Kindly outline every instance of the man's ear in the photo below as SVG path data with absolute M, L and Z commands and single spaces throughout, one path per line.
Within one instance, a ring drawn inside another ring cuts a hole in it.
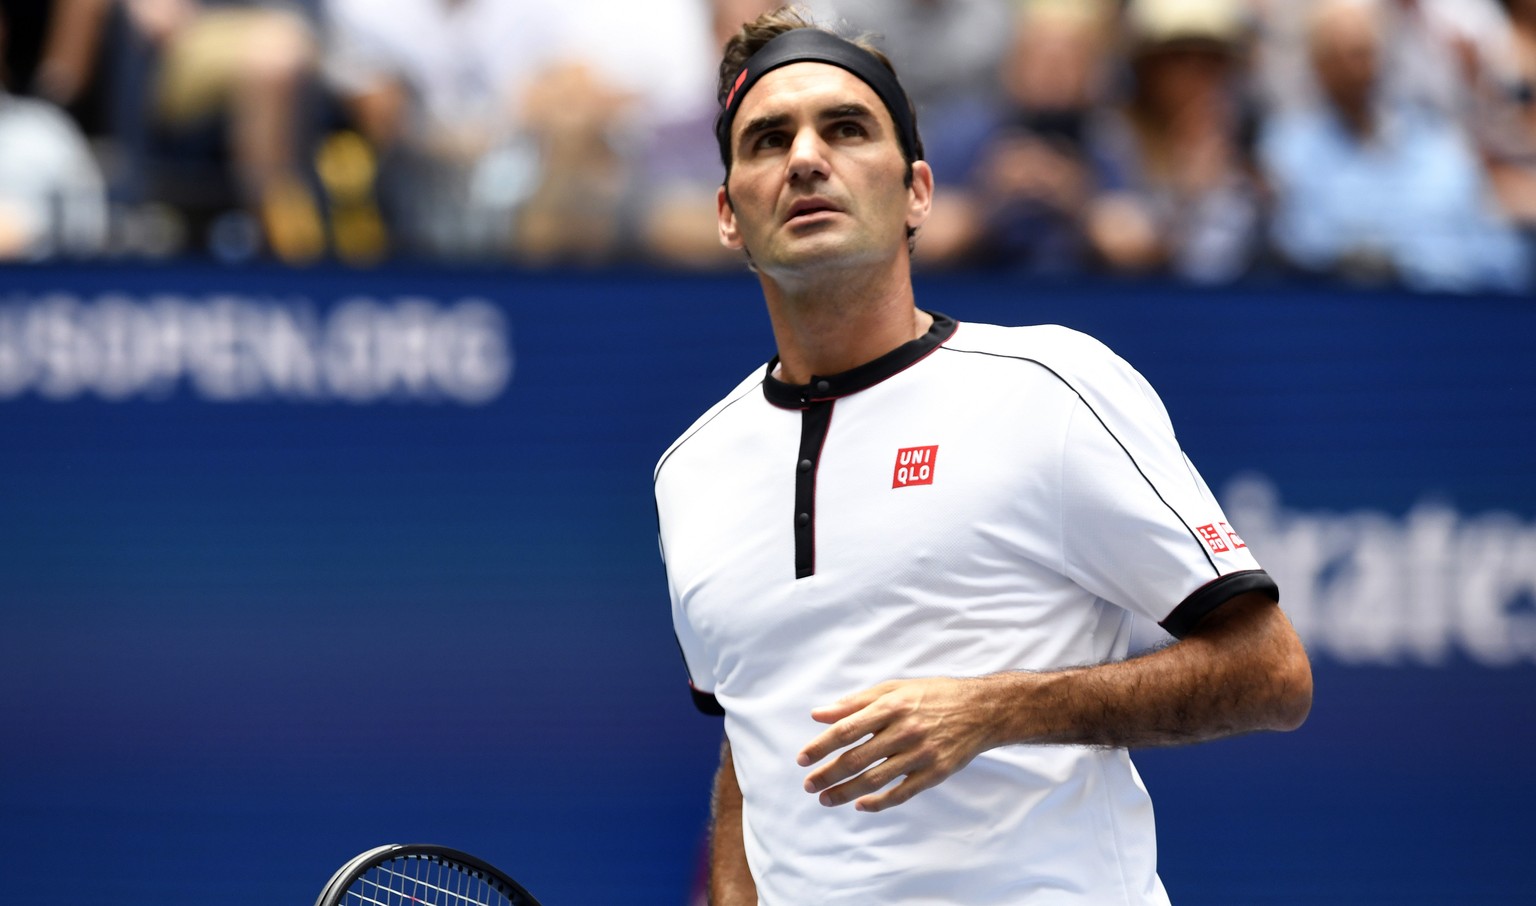
M 924 160 L 912 163 L 912 183 L 909 189 L 909 208 L 906 224 L 908 228 L 915 229 L 921 226 L 928 218 L 931 212 L 934 188 L 934 176 L 931 168 Z
M 720 240 L 722 245 L 727 248 L 738 250 L 744 247 L 741 239 L 734 212 L 726 187 L 722 184 L 717 191 L 717 220 Z

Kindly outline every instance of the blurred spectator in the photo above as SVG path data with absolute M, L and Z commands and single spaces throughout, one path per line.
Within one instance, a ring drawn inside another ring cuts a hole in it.
M 1248 0 L 1249 23 L 1251 28 L 1250 65 L 1251 87 L 1259 108 L 1266 113 L 1281 111 L 1314 103 L 1318 92 L 1307 57 L 1305 33 L 1309 8 L 1315 0 Z
M 1024 0 L 1018 3 L 1010 47 L 997 72 L 1002 97 L 991 114 L 989 127 L 963 186 L 945 190 L 969 220 L 964 237 L 965 261 L 1037 274 L 1068 275 L 1082 272 L 1089 267 L 1089 249 L 1082 218 L 1095 182 L 1087 148 L 1088 135 L 1105 97 L 1110 73 L 1109 51 L 1113 9 L 1103 0 Z
M 1524 255 L 1512 233 L 1492 212 L 1488 185 L 1472 144 L 1456 122 L 1389 90 L 1382 67 L 1390 24 L 1379 0 L 1319 0 L 1307 28 L 1310 58 L 1323 99 L 1318 105 L 1277 114 L 1265 125 L 1261 156 L 1277 196 L 1273 237 L 1282 254 L 1304 269 L 1361 278 L 1397 278 L 1414 288 L 1448 290 L 1511 289 L 1521 285 L 1525 275 Z
M 1383 91 L 1393 101 L 1425 105 L 1451 118 L 1460 118 L 1479 136 L 1504 102 L 1504 89 L 1513 75 L 1508 19 L 1496 0 L 1384 0 L 1382 12 L 1384 30 L 1390 38 L 1383 46 Z
M 0 259 L 38 259 L 58 255 L 88 255 L 100 252 L 106 236 L 107 214 L 104 181 L 83 133 L 62 110 L 45 101 L 11 95 L 0 77 Z M 0 14 L 0 73 L 5 72 L 6 20 Z
M 561 34 L 556 56 L 562 60 L 580 60 L 592 68 L 598 79 L 631 99 L 627 120 L 671 119 L 693 109 L 702 91 L 712 96 L 719 60 L 717 50 L 700 39 L 711 26 L 711 0 L 650 0 L 646 4 L 627 0 L 585 0 L 580 4 L 571 4 L 558 19 Z
M 7 56 L 7 78 L 14 92 L 38 97 L 66 108 L 82 98 L 95 73 L 102 33 L 101 22 L 115 0 L 0 0 L 0 15 L 5 16 L 10 26 Z
M 500 0 L 0 0 L 22 42 L 0 49 L 12 79 L 0 90 L 0 256 L 176 251 L 176 223 L 207 231 L 211 251 L 230 260 L 266 252 L 292 263 L 331 253 L 348 262 L 372 262 L 388 251 L 431 258 L 599 265 L 637 259 L 697 270 L 740 266 L 740 256 L 719 246 L 713 198 L 723 176 L 712 131 L 717 54 L 729 34 L 779 0 L 594 0 L 566 6 Z M 814 18 L 872 38 L 891 53 L 915 101 L 940 190 L 917 247 L 923 267 L 983 266 L 1036 275 L 1072 275 L 1097 269 L 1223 283 L 1278 258 L 1304 270 L 1446 290 L 1522 286 L 1536 243 L 1536 0 L 803 0 Z M 108 217 L 100 162 L 121 204 Z M 1253 161 L 1254 130 L 1261 136 L 1262 168 Z
M 1503 210 L 1526 236 L 1528 247 L 1536 251 L 1536 0 L 1502 0 L 1510 21 L 1511 78 L 1507 93 L 1512 107 L 1506 131 L 1502 133 L 1506 139 L 1490 157 L 1490 174 Z
M 519 259 L 532 264 L 563 262 L 601 265 L 622 255 L 629 241 L 627 201 L 633 188 L 632 175 L 624 154 L 622 122 L 634 98 L 606 80 L 589 61 L 573 57 L 542 72 L 525 96 L 521 124 L 536 164 L 529 192 L 516 212 L 512 251 Z
M 1247 26 L 1239 0 L 1131 0 L 1125 15 L 1132 83 L 1129 101 L 1095 133 L 1094 154 L 1101 166 L 1098 178 L 1101 190 L 1088 211 L 1088 233 L 1103 264 L 1113 272 L 1168 273 L 1202 283 L 1229 281 L 1249 272 L 1261 256 L 1264 209 L 1261 190 L 1245 142 L 1243 57 Z
M 1515 98 L 1521 109 L 1527 131 L 1536 135 L 1536 0 L 1503 0 L 1503 5 L 1508 15 L 1511 27 L 1511 52 L 1514 77 Z
M 380 192 L 401 249 L 407 253 L 458 257 L 506 254 L 515 210 L 531 191 L 537 174 L 537 154 L 520 133 L 523 97 L 551 56 L 555 31 L 548 7 L 518 0 L 403 0 L 387 4 L 369 0 L 326 0 L 325 13 L 329 43 L 326 70 L 353 123 L 381 157 Z
M 1513 69 L 1508 22 L 1497 0 L 1382 0 L 1382 27 L 1390 37 L 1380 58 L 1382 93 L 1396 101 L 1421 105 L 1450 118 L 1460 119 L 1470 127 L 1488 114 L 1488 104 L 1499 106 Z M 1267 109 L 1284 110 L 1317 102 L 1318 90 L 1309 59 L 1307 23 L 1316 0 L 1249 0 L 1261 37 L 1256 68 L 1261 96 Z
M 384 155 L 383 193 L 394 225 L 409 252 L 452 257 L 507 257 L 527 263 L 609 262 L 638 248 L 633 160 L 647 128 L 660 119 L 676 116 L 712 76 L 708 48 L 693 45 L 689 21 L 704 22 L 696 0 L 662 0 L 642 7 L 624 0 L 593 0 L 573 8 L 518 0 L 407 0 L 387 6 L 370 0 L 327 0 L 331 47 L 328 72 L 363 135 Z
M 1508 15 L 1509 0 L 1381 0 L 1379 13 L 1385 37 L 1378 62 L 1381 93 L 1394 105 L 1412 105 L 1461 125 L 1493 181 L 1495 192 L 1507 212 L 1520 221 L 1536 223 L 1536 191 L 1526 158 L 1530 156 L 1531 136 L 1522 119 L 1517 38 Z M 1312 4 L 1277 0 L 1252 0 L 1264 23 L 1264 46 L 1259 69 L 1266 110 L 1279 111 L 1314 105 L 1321 100 L 1311 64 L 1306 25 Z
M 306 103 L 319 56 L 310 10 L 295 0 L 120 0 L 126 11 L 130 46 L 142 56 L 148 77 L 141 99 L 130 97 L 124 102 L 144 105 L 137 117 L 142 133 L 126 136 L 139 195 L 174 203 L 195 218 L 219 218 L 231 204 L 249 213 L 261 226 L 255 232 L 238 229 L 240 221 L 224 218 L 214 229 L 236 227 L 225 232 L 226 254 L 242 258 L 245 232 L 289 263 L 313 260 L 324 252 L 325 238 L 320 213 L 309 183 L 307 152 L 311 138 Z
M 562 9 L 557 64 L 540 79 L 527 100 L 524 125 L 537 146 L 542 165 L 537 187 L 519 214 L 517 244 L 520 257 L 529 262 L 568 261 L 592 264 L 609 262 L 643 253 L 647 244 L 649 188 L 643 184 L 644 158 L 661 124 L 689 119 L 706 103 L 711 104 L 718 53 L 709 40 L 710 5 L 696 0 L 655 0 L 641 5 L 628 0 L 588 0 Z M 718 163 L 702 171 L 718 177 Z

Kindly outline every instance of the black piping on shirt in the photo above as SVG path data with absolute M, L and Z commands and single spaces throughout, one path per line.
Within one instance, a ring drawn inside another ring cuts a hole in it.
M 1126 455 L 1130 462 L 1155 495 L 1185 528 L 1217 575 L 1215 579 L 1195 591 L 1176 607 L 1159 625 L 1175 637 L 1182 639 L 1209 613 L 1233 597 L 1251 591 L 1262 591 L 1279 601 L 1279 587 L 1264 570 L 1250 570 L 1223 575 L 1213 556 L 1190 527 L 1191 523 L 1178 512 L 1146 474 L 1131 452 L 1077 388 L 1053 369 L 1036 359 L 998 353 L 949 347 L 949 351 L 961 353 L 1012 359 L 1033 364 L 1044 369 L 1072 391 Z
M 1185 519 L 1164 496 L 1162 492 L 1146 473 L 1124 442 L 1118 437 L 1099 413 L 1078 389 L 1048 365 L 1036 359 L 1013 355 L 976 350 L 956 349 L 952 347 L 948 351 L 968 354 L 1015 360 L 1040 367 L 1063 384 L 1077 397 L 1126 456 L 1131 465 L 1156 497 L 1185 528 L 1191 539 L 1199 548 L 1214 572 L 1220 577 L 1221 569 L 1210 552 L 1191 526 L 1191 522 Z

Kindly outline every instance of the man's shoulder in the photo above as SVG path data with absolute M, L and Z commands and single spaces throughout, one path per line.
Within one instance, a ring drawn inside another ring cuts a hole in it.
M 1097 338 L 1069 327 L 1051 324 L 1015 327 L 963 322 L 945 348 L 980 361 L 1009 360 L 1024 366 L 1018 374 L 1046 378 L 1061 389 L 1090 400 L 1118 397 L 1127 391 L 1144 392 L 1144 380 L 1128 362 Z
M 1074 373 L 1094 369 L 1114 362 L 1119 358 L 1105 344 L 1090 335 L 1062 325 L 1048 324 L 1021 326 L 1007 326 L 967 321 L 960 324 L 955 335 L 945 346 L 949 351 L 1014 359 L 1035 363 L 1053 371 Z
M 662 467 L 672 458 L 677 451 L 691 439 L 714 423 L 724 412 L 743 400 L 750 400 L 755 393 L 761 398 L 761 388 L 764 378 L 764 367 L 758 366 L 742 380 L 729 392 L 702 414 L 665 449 L 658 462 L 652 477 L 659 478 Z

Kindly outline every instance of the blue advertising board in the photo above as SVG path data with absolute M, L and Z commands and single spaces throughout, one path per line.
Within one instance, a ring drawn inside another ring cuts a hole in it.
M 249 270 L 99 266 L 0 270 L 0 848 L 12 858 L 1 902 L 58 904 L 307 903 L 346 857 L 379 843 L 426 841 L 468 850 L 508 869 L 548 904 L 684 904 L 695 881 L 721 725 L 693 711 L 671 630 L 651 500 L 651 466 L 694 417 L 773 353 L 766 317 L 751 276 L 431 270 Z M 965 320 L 1065 324 L 1096 335 L 1133 362 L 1162 394 L 1184 446 L 1281 589 L 1316 663 L 1316 708 L 1302 730 L 1136 754 L 1159 813 L 1162 875 L 1176 903 L 1535 903 L 1536 785 L 1529 769 L 1536 724 L 1536 303 L 1515 297 L 1437 297 L 1289 285 L 1210 290 L 1144 284 L 1049 285 L 977 275 L 929 275 L 918 282 L 920 303 Z

